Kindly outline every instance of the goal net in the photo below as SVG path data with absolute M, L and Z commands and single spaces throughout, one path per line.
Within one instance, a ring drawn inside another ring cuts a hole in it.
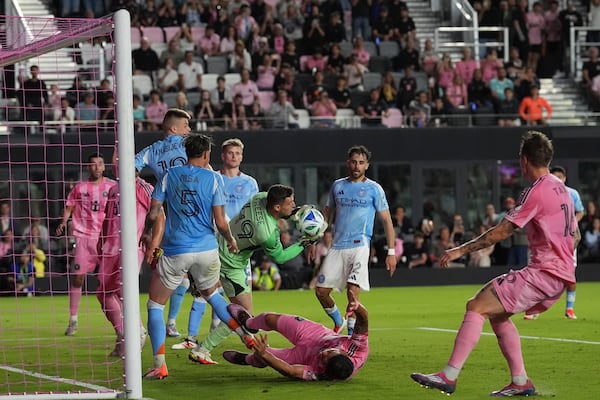
M 131 49 L 129 15 L 125 10 L 99 19 L 75 19 L 20 16 L 7 3 L 7 13 L 17 14 L 0 16 L 0 241 L 0 398 L 24 399 L 111 398 L 141 398 L 140 330 L 137 270 L 132 274 L 123 271 L 123 318 L 125 327 L 120 354 L 110 354 L 116 346 L 116 332 L 104 315 L 97 297 L 97 269 L 85 276 L 77 313 L 77 331 L 66 332 L 73 319 L 73 303 L 69 300 L 79 264 L 75 264 L 73 227 L 70 223 L 62 233 L 60 228 L 68 194 L 78 182 L 86 181 L 92 173 L 87 159 L 94 154 L 102 154 L 106 162 L 105 176 L 112 179 L 111 158 L 117 144 L 120 156 L 119 164 L 121 174 L 118 185 L 121 191 L 121 212 L 135 216 L 133 149 L 133 123 L 131 115 Z M 135 222 L 121 220 L 122 242 L 122 259 L 137 262 Z

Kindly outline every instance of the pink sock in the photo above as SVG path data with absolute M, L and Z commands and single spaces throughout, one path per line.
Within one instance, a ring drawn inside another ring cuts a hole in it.
M 70 316 L 77 316 L 82 294 L 82 289 L 81 287 L 77 288 L 71 285 L 69 291 L 69 306 Z
M 492 322 L 491 325 L 497 337 L 499 346 L 504 356 L 508 363 L 511 374 L 511 376 L 526 376 L 526 373 L 521 348 L 520 338 L 517 329 L 512 320 L 508 319 L 506 321 L 498 322 Z
M 116 333 L 118 334 L 123 332 L 122 307 L 122 302 L 117 292 L 109 293 L 103 292 L 98 292 L 97 296 L 102 306 L 102 308 L 107 318 L 114 328 Z
M 262 313 L 258 315 L 251 318 L 246 321 L 246 325 L 248 328 L 255 329 L 259 329 L 267 331 L 272 330 L 267 326 L 266 319 L 267 313 Z
M 481 314 L 471 311 L 466 311 L 462 324 L 457 334 L 455 341 L 454 348 L 449 361 L 448 365 L 457 369 L 460 370 L 463 366 L 470 353 L 476 345 L 480 337 L 485 319 Z

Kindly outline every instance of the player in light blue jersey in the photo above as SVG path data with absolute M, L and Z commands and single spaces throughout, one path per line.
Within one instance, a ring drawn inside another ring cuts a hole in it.
M 184 138 L 190 131 L 189 121 L 191 117 L 186 111 L 179 109 L 173 108 L 168 110 L 163 119 L 162 128 L 164 134 L 164 138 L 146 147 L 137 154 L 135 158 L 135 166 L 137 171 L 140 172 L 147 167 L 151 169 L 158 182 L 170 168 L 183 165 L 187 163 L 187 157 L 183 143 Z M 186 277 L 180 286 L 174 291 L 169 304 L 167 327 L 167 336 L 176 337 L 180 336 L 176 327 L 176 319 L 182 304 L 184 296 L 190 285 L 189 279 Z M 150 263 L 150 259 L 145 260 Z
M 574 311 L 574 307 L 576 296 L 576 283 L 572 283 L 567 286 L 566 295 L 565 317 L 568 319 L 578 319 Z M 584 215 L 584 207 L 579 192 L 573 188 L 565 185 L 574 203 L 575 217 L 578 224 Z M 550 168 L 550 173 L 556 176 L 564 183 L 566 182 L 566 171 L 564 167 L 560 166 L 554 166 Z M 539 314 L 533 313 L 526 313 L 524 317 L 525 320 L 532 320 L 538 318 Z M 575 267 L 577 265 L 577 249 L 575 249 L 574 258 Z
M 395 235 L 387 201 L 382 187 L 376 182 L 367 178 L 365 174 L 369 166 L 371 153 L 365 146 L 357 145 L 349 149 L 346 164 L 350 174 L 346 177 L 336 180 L 332 186 L 323 214 L 330 225 L 334 225 L 334 236 L 333 245 L 323 263 L 317 278 L 316 295 L 324 309 L 334 322 L 334 331 L 340 332 L 346 322 L 348 323 L 348 333 L 351 335 L 355 322 L 355 318 L 348 318 L 347 322 L 341 315 L 331 295 L 332 288 L 342 291 L 347 287 L 348 303 L 359 302 L 360 289 L 368 291 L 370 288 L 368 272 L 370 245 L 375 215 L 380 219 L 384 227 L 388 248 L 388 255 L 386 259 L 386 268 L 392 276 L 396 268 L 395 245 Z
M 240 212 L 241 208 L 258 192 L 258 184 L 254 178 L 240 171 L 240 165 L 243 160 L 243 154 L 244 144 L 239 138 L 226 139 L 222 144 L 222 148 L 221 159 L 223 164 L 219 172 L 224 181 L 225 203 L 225 213 L 229 221 Z M 182 342 L 174 344 L 171 348 L 175 350 L 191 349 L 195 348 L 198 343 L 197 337 L 199 329 L 206 307 L 206 301 L 192 289 L 192 293 L 194 297 L 189 315 L 187 336 Z M 214 331 L 219 320 L 215 318 L 214 312 L 211 327 L 211 337 L 206 339 L 211 343 L 217 343 L 221 339 L 214 337 L 218 334 Z M 247 276 L 249 281 L 251 276 L 250 271 L 250 264 L 248 266 Z M 206 355 L 207 362 L 213 361 Z
M 159 260 L 150 284 L 148 305 L 148 330 L 151 340 L 154 358 L 152 368 L 143 376 L 148 379 L 164 379 L 168 374 L 165 359 L 165 342 L 166 330 L 163 318 L 164 305 L 173 291 L 181 283 L 186 272 L 201 294 L 214 309 L 221 320 L 241 337 L 247 347 L 252 348 L 255 344 L 253 336 L 235 321 L 227 309 L 227 303 L 217 290 L 220 274 L 220 263 L 218 253 L 218 246 L 214 231 L 215 226 L 226 242 L 229 251 L 235 254 L 238 250 L 237 243 L 231 233 L 224 211 L 225 202 L 222 178 L 208 168 L 210 158 L 211 138 L 201 134 L 189 134 L 184 141 L 188 161 L 186 165 L 171 168 L 156 185 L 141 241 L 148 245 L 151 241 L 152 228 L 162 209 L 163 203 L 167 202 L 167 216 L 163 241 L 164 254 Z

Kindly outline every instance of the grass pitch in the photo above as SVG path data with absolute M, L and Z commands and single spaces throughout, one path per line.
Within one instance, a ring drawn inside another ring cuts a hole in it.
M 179 339 L 167 338 L 167 360 L 170 376 L 162 381 L 144 382 L 144 396 L 153 399 L 192 399 L 203 398 L 280 400 L 349 398 L 358 399 L 441 399 L 439 391 L 423 389 L 409 378 L 411 372 L 436 372 L 444 366 L 449 356 L 456 332 L 464 314 L 465 301 L 475 293 L 479 286 L 451 286 L 443 287 L 381 288 L 362 295 L 361 302 L 368 307 L 370 318 L 370 357 L 363 367 L 350 382 L 301 382 L 289 380 L 270 368 L 260 369 L 229 364 L 219 355 L 226 349 L 245 350 L 238 338 L 233 335 L 212 353 L 219 365 L 197 365 L 187 360 L 187 350 L 169 350 Z M 0 298 L 1 365 L 40 373 L 50 377 L 70 378 L 106 387 L 117 388 L 122 384 L 120 361 L 105 357 L 115 344 L 111 328 L 104 319 L 94 295 L 83 298 L 80 316 L 80 330 L 74 338 L 63 335 L 68 319 L 68 297 Z M 600 319 L 597 308 L 600 297 L 600 283 L 578 283 L 576 309 L 579 320 L 564 319 L 564 298 L 536 321 L 524 321 L 521 315 L 513 317 L 520 332 L 527 371 L 537 388 L 539 398 L 578 400 L 597 399 L 596 387 L 600 370 Z M 483 399 L 509 382 L 509 371 L 487 322 L 482 337 L 465 365 L 453 397 L 457 399 Z M 297 314 L 328 325 L 332 325 L 310 290 L 254 293 L 255 310 Z M 0 370 L 0 393 L 39 390 L 80 390 L 76 385 L 31 377 L 4 368 Z M 188 295 L 178 319 L 178 330 L 185 332 L 191 299 Z M 149 342 L 141 355 L 144 370 L 152 364 L 151 346 Z M 269 333 L 270 344 L 274 347 L 287 345 L 287 341 L 275 333 Z M 210 320 L 205 315 L 200 336 L 206 336 Z M 145 305 L 146 297 L 142 295 L 142 319 L 146 319 Z M 344 296 L 339 294 L 335 297 L 342 308 L 345 304 Z

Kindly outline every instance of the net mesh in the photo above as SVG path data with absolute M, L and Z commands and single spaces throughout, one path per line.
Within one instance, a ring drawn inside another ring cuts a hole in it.
M 65 336 L 69 318 L 69 266 L 73 264 L 74 241 L 70 225 L 65 234 L 56 234 L 68 193 L 78 181 L 88 179 L 87 160 L 91 153 L 102 153 L 109 165 L 116 137 L 114 118 L 114 87 L 110 78 L 113 68 L 111 19 L 73 19 L 0 16 L 0 217 L 2 234 L 0 252 L 0 395 L 32 393 L 113 393 L 123 388 L 122 359 L 108 356 L 115 344 L 115 333 L 104 317 L 95 294 L 97 282 L 93 273 L 87 276 L 79 309 L 78 330 L 74 336 Z M 110 175 L 109 167 L 104 175 Z

